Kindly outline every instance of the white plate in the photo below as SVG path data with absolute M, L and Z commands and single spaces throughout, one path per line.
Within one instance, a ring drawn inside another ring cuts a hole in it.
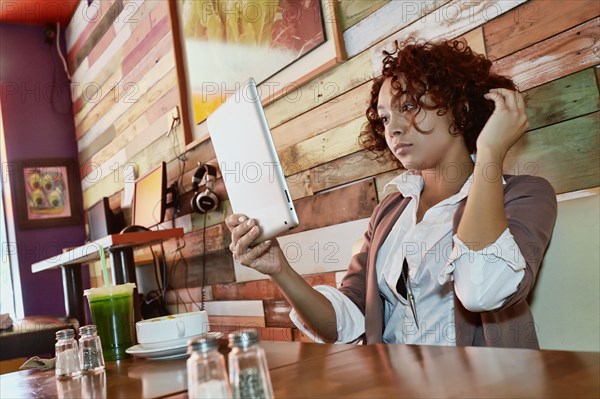
M 140 343 L 141 347 L 142 345 L 145 350 L 150 350 L 163 349 L 169 347 L 173 347 L 177 346 L 178 347 L 182 345 L 187 345 L 189 340 L 194 338 L 199 335 L 195 335 L 193 336 L 187 337 L 166 341 L 161 342 L 145 343 Z
M 127 353 L 138 357 L 156 360 L 168 360 L 188 357 L 187 350 L 187 341 L 200 336 L 204 334 L 200 334 L 198 335 L 186 338 L 183 342 L 173 344 L 173 341 L 167 341 L 163 347 L 155 348 L 145 348 L 140 344 L 132 346 L 126 350 Z M 209 333 L 210 334 L 218 338 L 222 337 L 223 333 L 213 332 Z
M 126 349 L 127 353 L 138 357 L 151 359 L 156 360 L 164 360 L 182 358 L 187 357 L 187 346 L 186 344 L 169 347 L 154 349 L 145 349 L 139 344 Z

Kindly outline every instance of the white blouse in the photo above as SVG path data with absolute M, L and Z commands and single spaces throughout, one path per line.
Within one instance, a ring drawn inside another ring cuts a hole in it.
M 456 235 L 452 235 L 452 221 L 459 202 L 468 195 L 473 176 L 469 177 L 459 192 L 428 209 L 420 222 L 416 224 L 416 214 L 421 193 L 424 183 L 421 175 L 406 171 L 385 186 L 395 185 L 404 196 L 412 198 L 398 219 L 379 250 L 376 261 L 379 290 L 384 304 L 384 324 L 383 341 L 387 343 L 398 343 L 440 345 L 455 345 L 454 310 L 452 280 L 456 294 L 465 308 L 473 312 L 480 312 L 493 310 L 501 306 L 505 299 L 515 292 L 524 275 L 525 261 L 508 227 L 494 243 L 478 251 L 471 251 Z M 335 288 L 328 286 L 315 286 L 333 305 L 336 315 L 339 343 L 355 342 L 365 331 L 363 314 L 351 300 Z M 404 257 L 409 267 L 409 285 L 414 296 L 418 325 L 407 300 L 397 292 L 396 285 L 400 277 Z M 308 330 L 293 309 L 289 317 L 297 327 L 316 342 L 323 342 Z

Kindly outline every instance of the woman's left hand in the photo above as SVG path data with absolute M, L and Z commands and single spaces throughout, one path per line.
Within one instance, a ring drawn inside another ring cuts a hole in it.
M 495 109 L 482 130 L 478 137 L 476 145 L 478 150 L 491 150 L 501 155 L 502 159 L 515 142 L 522 136 L 529 126 L 528 118 L 525 109 L 525 102 L 523 96 L 518 91 L 514 91 L 507 89 L 497 88 L 491 90 L 483 96 L 484 98 L 494 101 L 495 105 Z

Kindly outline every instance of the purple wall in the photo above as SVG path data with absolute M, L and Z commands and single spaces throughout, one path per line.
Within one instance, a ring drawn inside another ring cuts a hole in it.
M 17 160 L 46 158 L 77 157 L 77 147 L 69 83 L 57 53 L 55 44 L 51 46 L 44 42 L 44 28 L 39 26 L 13 25 L 0 23 L 0 97 L 5 135 L 7 158 L 3 163 Z M 31 263 L 59 254 L 64 247 L 82 245 L 85 239 L 85 230 L 83 225 L 39 229 L 22 229 L 15 223 L 25 315 L 44 315 L 65 316 L 61 270 L 53 270 L 32 274 Z M 84 273 L 84 285 L 90 285 L 86 266 Z M 77 178 L 75 190 L 80 194 L 81 186 Z M 61 34 L 61 46 L 65 55 L 65 42 Z M 13 203 L 15 203 L 15 193 L 13 188 Z

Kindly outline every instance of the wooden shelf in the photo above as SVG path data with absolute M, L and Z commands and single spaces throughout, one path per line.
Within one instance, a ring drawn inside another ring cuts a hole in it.
M 175 229 L 156 230 L 118 234 L 112 234 L 92 242 L 88 243 L 55 256 L 32 264 L 31 268 L 33 273 L 56 268 L 66 265 L 86 263 L 100 259 L 99 250 L 101 247 L 105 250 L 115 250 L 123 248 L 130 248 L 149 245 L 173 238 L 183 237 L 184 233 L 182 228 L 173 228 Z

